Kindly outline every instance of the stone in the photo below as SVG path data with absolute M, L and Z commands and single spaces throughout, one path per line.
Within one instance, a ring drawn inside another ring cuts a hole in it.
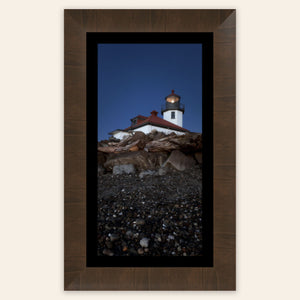
M 131 164 L 126 164 L 122 165 L 117 165 L 113 167 L 113 173 L 114 175 L 131 174 L 135 173 L 135 169 L 133 165 Z
M 161 242 L 162 241 L 161 236 L 157 234 L 158 235 L 155 235 L 156 240 L 159 242 Z
M 142 219 L 138 219 L 133 222 L 137 225 L 144 225 L 145 223 L 146 222 Z
M 104 255 L 110 256 L 114 256 L 114 254 L 111 250 L 107 249 L 104 249 L 103 252 Z
M 104 166 L 108 171 L 112 170 L 114 166 L 129 164 L 133 164 L 136 169 L 141 170 L 150 169 L 154 167 L 148 159 L 148 154 L 144 151 L 137 151 L 135 152 L 121 153 L 108 155 L 109 156 Z
M 195 164 L 195 160 L 192 156 L 188 156 L 181 152 L 177 150 L 173 150 L 171 154 L 167 160 L 164 164 L 163 167 L 170 166 L 179 171 L 183 171 L 192 168 Z
M 159 167 L 158 174 L 159 176 L 163 176 L 167 174 L 167 172 L 166 168 L 161 167 L 160 169 Z
M 132 237 L 133 236 L 133 232 L 130 230 L 129 229 L 126 233 L 127 238 L 128 237 Z
M 137 251 L 138 254 L 140 255 L 144 254 L 144 250 L 141 248 L 140 247 Z
M 119 239 L 119 235 L 117 234 L 113 234 L 115 233 L 111 234 L 110 235 L 110 241 L 113 242 Z
M 110 241 L 106 241 L 105 243 L 107 247 L 107 248 L 111 249 L 113 246 L 112 242 Z
M 140 245 L 145 248 L 147 248 L 149 245 L 149 239 L 148 238 L 144 238 L 140 240 Z
M 201 165 L 202 165 L 202 152 L 196 152 L 194 155 L 197 162 Z

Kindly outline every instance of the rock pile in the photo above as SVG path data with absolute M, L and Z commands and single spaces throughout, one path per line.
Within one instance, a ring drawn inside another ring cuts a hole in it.
M 112 140 L 98 142 L 98 255 L 111 256 L 193 256 L 202 254 L 202 134 L 191 133 L 180 136 L 174 134 L 166 135 L 160 132 L 153 132 L 148 135 L 138 132 L 122 141 Z
M 98 143 L 98 163 L 105 172 L 115 172 L 115 174 L 120 174 L 120 168 L 125 170 L 130 168 L 130 174 L 136 171 L 149 170 L 157 170 L 163 168 L 171 167 L 181 171 L 193 167 L 197 162 L 202 164 L 202 134 L 190 133 L 178 136 L 174 133 L 167 135 L 161 132 L 154 131 L 147 135 L 142 132 L 137 132 L 132 136 L 130 136 L 121 141 L 116 141 L 115 139 L 112 141 L 102 141 Z M 133 168 L 128 166 L 123 168 L 122 165 L 132 165 Z

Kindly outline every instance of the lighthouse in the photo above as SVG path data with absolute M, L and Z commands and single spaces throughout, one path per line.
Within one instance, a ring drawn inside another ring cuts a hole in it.
M 165 103 L 166 104 L 162 105 L 161 114 L 163 115 L 163 119 L 176 125 L 181 127 L 183 126 L 183 122 L 184 106 L 180 101 L 181 97 L 180 96 L 175 94 L 173 89 L 171 94 L 165 97 Z
M 177 135 L 182 135 L 190 131 L 182 127 L 183 121 L 184 105 L 180 103 L 180 96 L 176 95 L 172 89 L 172 93 L 165 98 L 165 104 L 161 108 L 161 113 L 164 118 L 160 118 L 157 111 L 153 110 L 149 116 L 138 115 L 131 119 L 131 126 L 124 129 L 117 129 L 109 133 L 109 134 L 118 139 L 123 139 L 135 133 L 133 132 L 139 131 L 148 134 L 154 131 L 161 132 L 168 134 L 174 133 Z

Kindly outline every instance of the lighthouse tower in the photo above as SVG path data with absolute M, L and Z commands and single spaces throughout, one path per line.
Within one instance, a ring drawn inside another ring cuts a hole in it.
M 175 94 L 173 89 L 172 93 L 166 97 L 165 98 L 165 103 L 162 107 L 161 112 L 163 116 L 163 119 L 172 123 L 178 126 L 183 127 L 183 120 L 184 106 L 181 102 L 180 104 L 180 99 L 181 97 Z

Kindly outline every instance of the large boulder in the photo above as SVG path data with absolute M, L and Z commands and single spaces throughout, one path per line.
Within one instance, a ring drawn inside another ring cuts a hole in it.
M 169 154 L 163 153 L 149 153 L 145 151 L 137 151 L 135 152 L 113 153 L 109 154 L 108 158 L 104 165 L 107 171 L 111 171 L 114 166 L 130 164 L 134 165 L 135 168 L 140 171 L 143 170 L 151 170 L 156 169 L 162 165 L 166 160 Z
M 186 155 L 183 153 L 177 150 L 174 150 L 166 161 L 163 165 L 163 168 L 168 167 L 172 167 L 177 170 L 179 171 L 183 171 L 191 168 L 196 164 L 195 160 L 192 156 Z

